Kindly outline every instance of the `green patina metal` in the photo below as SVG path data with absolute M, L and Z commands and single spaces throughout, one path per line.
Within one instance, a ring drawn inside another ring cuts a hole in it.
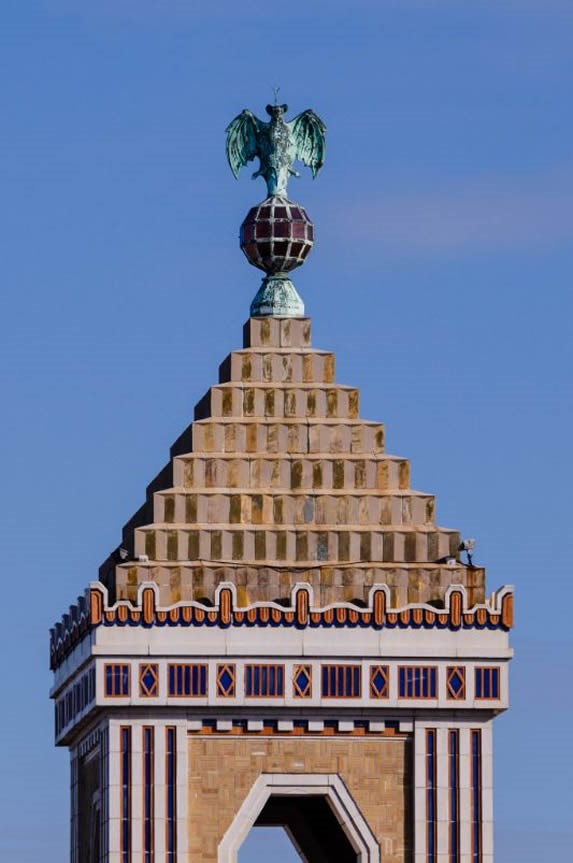
M 278 274 L 274 276 L 264 278 L 258 291 L 251 305 L 250 316 L 299 317 L 304 316 L 304 304 L 293 283 L 288 277 Z
M 259 168 L 253 175 L 253 179 L 262 176 L 267 184 L 268 195 L 287 197 L 287 184 L 290 176 L 300 176 L 292 166 L 297 159 L 311 169 L 314 178 L 324 164 L 325 152 L 325 125 L 312 109 L 306 110 L 289 122 L 283 118 L 289 106 L 284 105 L 267 105 L 266 109 L 271 118 L 269 123 L 259 120 L 250 110 L 244 109 L 227 127 L 227 157 L 234 176 L 238 178 L 240 169 L 257 156 L 261 162 Z
M 289 271 L 301 265 L 313 244 L 313 225 L 302 207 L 294 204 L 294 210 L 283 205 L 292 205 L 287 196 L 287 184 L 290 176 L 300 176 L 293 166 L 297 159 L 311 169 L 314 178 L 324 164 L 326 126 L 313 110 L 307 109 L 288 123 L 284 117 L 288 109 L 287 104 L 277 105 L 275 91 L 275 104 L 266 106 L 271 121 L 265 123 L 248 110 L 243 110 L 227 127 L 227 158 L 234 176 L 238 178 L 241 168 L 254 159 L 259 158 L 259 166 L 252 179 L 262 176 L 266 182 L 268 197 L 262 204 L 250 211 L 241 228 L 241 247 L 252 264 L 267 273 L 251 305 L 250 316 L 298 317 L 304 315 L 304 304 L 288 275 Z M 259 217 L 266 223 L 263 227 L 259 223 Z

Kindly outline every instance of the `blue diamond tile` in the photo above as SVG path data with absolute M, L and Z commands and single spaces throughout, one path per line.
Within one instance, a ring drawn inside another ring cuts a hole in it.
M 233 683 L 233 679 L 231 675 L 228 670 L 224 670 L 220 676 L 219 681 L 220 685 L 224 692 L 228 692 Z
M 305 670 L 301 670 L 298 674 L 295 679 L 295 683 L 300 692 L 304 693 L 307 688 L 309 684 L 309 679 L 308 674 Z
M 459 672 L 457 671 L 452 674 L 449 682 L 450 688 L 457 696 L 463 688 L 463 680 Z
M 146 690 L 150 691 L 153 689 L 155 682 L 155 676 L 151 670 L 147 669 L 143 675 L 141 679 L 142 683 Z
M 377 693 L 382 693 L 385 687 L 386 681 L 384 675 L 379 671 L 377 671 L 373 678 L 373 685 Z

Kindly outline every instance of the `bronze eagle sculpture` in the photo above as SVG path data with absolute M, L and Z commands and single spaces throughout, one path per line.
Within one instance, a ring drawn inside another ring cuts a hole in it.
M 260 160 L 260 167 L 253 175 L 253 179 L 261 176 L 266 180 L 268 195 L 287 198 L 287 183 L 290 176 L 301 176 L 292 166 L 297 159 L 310 167 L 314 178 L 324 164 L 326 126 L 312 109 L 306 110 L 287 123 L 284 118 L 288 105 L 266 105 L 266 110 L 270 117 L 270 122 L 261 121 L 249 110 L 244 110 L 227 126 L 227 156 L 232 173 L 237 179 L 241 168 L 256 157 Z

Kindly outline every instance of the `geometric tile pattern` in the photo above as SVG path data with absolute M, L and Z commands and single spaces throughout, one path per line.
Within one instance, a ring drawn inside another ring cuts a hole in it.
M 361 695 L 361 665 L 334 664 L 326 664 L 322 666 L 322 698 L 359 698 Z
M 158 695 L 158 665 L 155 663 L 149 663 L 139 665 L 139 691 L 140 697 L 154 697 Z
M 301 698 L 308 698 L 312 696 L 312 667 L 308 665 L 298 665 L 294 667 L 293 674 L 293 696 Z
M 220 586 L 220 593 L 214 604 L 203 605 L 201 601 L 179 602 L 170 608 L 158 610 L 155 592 L 150 588 L 143 588 L 141 606 L 136 600 L 110 603 L 103 587 L 94 584 L 74 609 L 76 620 L 79 612 L 84 622 L 81 627 L 74 626 L 69 615 L 52 630 L 50 644 L 51 668 L 56 669 L 80 640 L 95 626 L 155 625 L 164 626 L 274 626 L 319 627 L 430 628 L 455 630 L 471 628 L 509 630 L 513 625 L 513 588 L 501 588 L 486 603 L 469 608 L 471 593 L 463 587 L 450 589 L 444 598 L 442 608 L 436 609 L 423 605 L 409 604 L 398 609 L 387 606 L 388 592 L 379 585 L 365 592 L 365 603 L 344 602 L 318 609 L 313 607 L 313 592 L 309 584 L 291 591 L 290 605 L 286 597 L 281 605 L 273 601 L 238 607 L 232 589 L 226 584 Z
M 204 697 L 207 693 L 207 680 L 208 668 L 206 664 L 186 663 L 179 663 L 168 665 L 168 696 L 189 697 Z
M 107 663 L 104 670 L 105 686 L 105 692 L 108 697 L 125 697 L 130 695 L 130 665 L 123 663 Z
M 381 699 L 389 697 L 389 667 L 384 665 L 370 666 L 370 696 L 373 698 L 377 698 Z
M 236 666 L 233 664 L 222 664 L 217 666 L 217 695 L 224 697 L 234 697 L 236 693 Z
M 498 667 L 491 667 L 477 667 L 475 670 L 475 698 L 484 700 L 491 699 L 495 699 L 499 698 L 500 690 L 500 672 Z
M 465 699 L 466 679 L 465 668 L 462 666 L 447 667 L 446 676 L 447 695 L 448 699 L 456 700 Z
M 237 663 L 221 662 L 215 665 L 215 697 L 219 699 L 281 697 L 310 700 L 316 693 L 321 698 L 360 698 L 364 670 L 369 683 L 364 697 L 369 700 L 389 699 L 391 687 L 400 699 L 445 699 L 466 703 L 468 697 L 467 678 L 470 673 L 474 680 L 474 697 L 478 700 L 499 700 L 501 696 L 501 666 L 447 665 L 441 678 L 437 666 L 408 666 L 380 664 L 322 664 L 318 682 L 319 692 L 313 690 L 313 669 L 311 664 L 293 664 L 287 683 L 286 666 L 280 663 L 250 663 L 243 660 L 239 675 Z M 208 697 L 208 665 L 203 663 L 176 662 L 167 664 L 164 681 L 158 663 L 140 663 L 137 668 L 139 698 L 174 697 Z M 96 668 L 92 666 L 79 680 L 69 686 L 57 700 L 55 706 L 56 738 L 90 705 L 95 705 Z M 130 694 L 131 663 L 104 663 L 104 694 L 109 698 L 125 697 Z M 244 690 L 238 688 L 238 679 L 244 681 Z
M 272 195 L 261 203 L 249 211 L 240 229 L 240 245 L 248 260 L 255 266 L 268 272 L 288 272 L 302 264 L 312 247 L 314 239 L 314 228 L 304 209 L 300 205 L 291 203 L 276 195 Z
M 437 698 L 437 681 L 438 669 L 434 666 L 401 666 L 399 669 L 399 698 L 429 699 Z
M 282 697 L 284 694 L 284 666 L 275 664 L 247 664 L 245 667 L 245 696 L 250 697 Z

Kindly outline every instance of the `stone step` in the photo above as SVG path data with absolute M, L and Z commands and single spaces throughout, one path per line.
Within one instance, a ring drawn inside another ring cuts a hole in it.
M 449 555 L 456 555 L 459 544 L 459 532 L 441 528 L 413 528 L 342 526 L 331 528 L 286 526 L 279 530 L 256 526 L 248 527 L 225 524 L 217 525 L 198 525 L 191 530 L 164 524 L 136 528 L 134 556 L 147 555 L 150 561 L 182 561 L 289 562 L 341 561 L 394 562 L 435 562 Z
M 159 603 L 164 606 L 183 601 L 206 601 L 214 604 L 216 588 L 223 582 L 233 581 L 236 585 L 238 606 L 244 606 L 254 602 L 283 601 L 290 605 L 292 590 L 297 583 L 304 582 L 312 585 L 315 606 L 322 607 L 337 602 L 367 602 L 370 587 L 384 583 L 390 590 L 392 607 L 400 607 L 409 603 L 432 602 L 439 608 L 447 590 L 451 585 L 463 583 L 468 591 L 468 606 L 485 601 L 485 574 L 482 568 L 468 568 L 462 565 L 422 564 L 363 563 L 337 565 L 315 563 L 309 566 L 298 564 L 271 566 L 263 563 L 223 565 L 209 562 L 183 563 L 165 562 L 144 564 L 130 562 L 116 567 L 114 599 L 126 599 L 136 602 L 139 585 L 153 580 L 159 587 Z
M 410 473 L 408 460 L 397 456 L 379 454 L 371 456 L 341 454 L 337 456 L 319 454 L 305 457 L 290 457 L 282 455 L 236 455 L 221 453 L 206 455 L 191 453 L 174 458 L 172 487 L 217 489 L 227 489 L 301 491 L 343 489 L 351 491 L 358 489 L 368 489 L 382 491 L 409 490 Z
M 218 418 L 193 422 L 190 435 L 185 438 L 190 451 L 198 453 L 281 453 L 288 454 L 305 453 L 350 453 L 366 455 L 384 452 L 384 426 L 379 423 L 360 420 L 309 420 L 231 419 Z
M 319 385 L 315 384 L 279 385 L 275 383 L 247 386 L 237 383 L 212 386 L 197 404 L 194 411 L 194 420 L 210 418 L 281 418 L 302 419 L 310 418 L 339 419 L 359 419 L 359 392 L 356 388 L 339 385 Z
M 252 525 L 335 525 L 387 526 L 418 525 L 429 526 L 434 524 L 435 502 L 433 495 L 418 492 L 400 493 L 383 493 L 361 489 L 358 494 L 338 491 L 324 493 L 252 491 L 218 489 L 213 491 L 174 489 L 158 493 L 154 497 L 153 522 L 174 524 L 221 523 Z
M 285 349 L 275 349 L 271 351 L 259 348 L 231 352 L 219 367 L 219 384 L 230 383 L 303 384 L 333 384 L 335 379 L 335 354 L 328 352 L 315 350 Z
M 251 317 L 245 323 L 243 329 L 243 348 L 265 347 L 270 348 L 306 348 L 311 346 L 311 322 L 309 318 L 285 318 L 265 317 L 255 318 Z

